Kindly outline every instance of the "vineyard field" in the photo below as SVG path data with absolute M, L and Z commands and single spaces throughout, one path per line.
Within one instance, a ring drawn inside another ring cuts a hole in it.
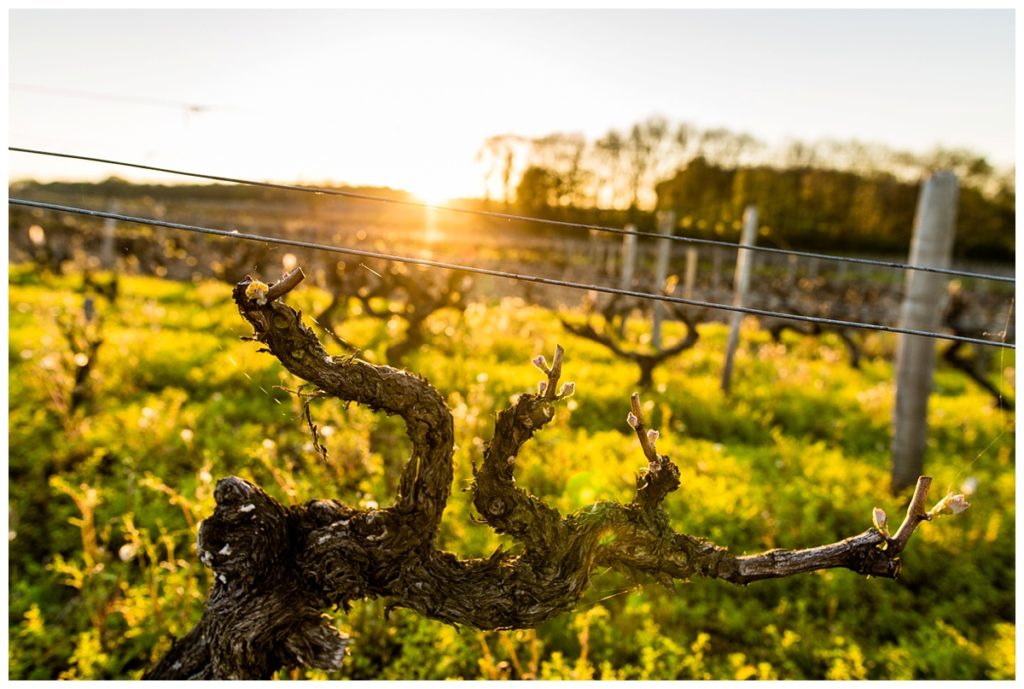
M 116 301 L 93 295 L 91 324 L 102 341 L 77 392 L 74 378 L 84 362 L 65 332 L 85 310 L 82 274 L 47 275 L 26 264 L 9 267 L 9 663 L 11 679 L 135 679 L 197 623 L 213 577 L 196 553 L 196 526 L 213 511 L 216 479 L 236 475 L 257 483 L 285 505 L 331 497 L 355 506 L 390 505 L 409 446 L 400 422 L 330 400 L 313 401 L 310 410 L 328 457 L 316 452 L 293 376 L 252 341 L 224 283 L 121 276 Z M 1015 677 L 1015 418 L 960 371 L 939 364 L 929 410 L 930 437 L 925 465 L 936 499 L 948 491 L 969 493 L 970 510 L 920 527 L 903 556 L 903 574 L 896 581 L 869 579 L 841 569 L 740 586 L 703 579 L 667 586 L 598 570 L 578 608 L 531 630 L 483 632 L 445 625 L 374 599 L 331 614 L 354 642 L 341 672 L 289 671 L 282 676 L 345 679 L 1011 679 Z M 697 345 L 654 371 L 654 387 L 641 393 L 649 424 L 662 432 L 658 448 L 680 467 L 682 487 L 664 502 L 674 528 L 742 552 L 815 546 L 868 529 L 876 505 L 898 523 L 909 496 L 888 494 L 895 338 L 885 333 L 866 336 L 860 369 L 850 368 L 841 339 L 784 333 L 779 343 L 747 319 L 728 398 L 718 389 L 728 328 L 718 323 L 701 323 Z M 564 380 L 575 382 L 575 395 L 558 407 L 555 420 L 526 445 L 517 463 L 517 483 L 565 513 L 598 500 L 630 501 L 644 457 L 626 421 L 637 367 L 564 330 L 556 314 L 515 297 L 494 298 L 430 315 L 426 343 L 408 357 L 407 367 L 428 379 L 447 400 L 456 424 L 455 483 L 442 523 L 440 546 L 463 557 L 487 556 L 500 546 L 515 548 L 476 518 L 467 489 L 499 411 L 517 394 L 535 389 L 541 377 L 530 359 L 565 347 Z M 402 325 L 348 311 L 337 333 L 377 364 Z M 320 313 L 332 299 L 323 289 L 299 287 L 286 301 L 306 313 Z M 1014 389 L 1014 351 L 995 351 L 992 380 L 1005 390 Z M 667 322 L 666 339 L 682 334 L 681 323 Z M 321 338 L 331 354 L 346 354 L 333 339 Z M 646 326 L 636 319 L 629 323 L 639 337 Z

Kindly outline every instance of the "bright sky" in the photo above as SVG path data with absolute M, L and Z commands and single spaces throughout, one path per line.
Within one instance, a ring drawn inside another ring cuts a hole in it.
M 486 136 L 509 132 L 532 136 L 571 130 L 595 137 L 655 114 L 705 127 L 727 127 L 776 144 L 785 139 L 854 138 L 921 152 L 938 145 L 973 149 L 1001 167 L 1014 164 L 1014 13 L 1004 10 L 694 10 L 436 11 L 384 10 L 200 10 L 14 11 L 10 12 L 9 143 L 239 177 L 384 185 L 410 190 L 431 200 L 482 193 L 482 172 L 473 158 Z M 10 176 L 78 179 L 136 175 L 129 170 L 8 153 Z M 149 100 L 207 105 L 211 110 L 195 113 Z M 67 91 L 119 96 L 129 100 L 71 96 Z

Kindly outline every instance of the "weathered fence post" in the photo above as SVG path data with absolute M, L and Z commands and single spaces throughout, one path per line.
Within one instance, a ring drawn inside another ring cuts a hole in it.
M 589 269 L 592 279 L 598 280 L 603 266 L 602 246 L 600 232 L 591 228 L 588 232 L 588 250 L 587 252 L 589 264 Z
M 658 232 L 666 237 L 657 240 L 657 253 L 655 269 L 655 285 L 658 292 L 664 289 L 665 285 L 672 242 L 667 237 L 673 234 L 676 214 L 673 210 L 658 212 Z M 652 334 L 651 344 L 655 350 L 659 350 L 661 346 L 662 332 L 662 322 L 664 315 L 664 304 L 658 300 L 653 303 Z
M 623 238 L 622 253 L 622 261 L 620 277 L 620 289 L 629 290 L 633 289 L 633 281 L 636 261 L 637 247 L 637 236 L 634 234 L 626 234 Z M 622 319 L 620 329 L 620 335 L 624 335 L 626 331 L 628 316 L 628 315 Z M 633 232 L 636 230 L 635 225 L 631 224 L 627 224 L 624 229 L 628 232 Z
M 685 255 L 686 259 L 683 294 L 684 298 L 691 299 L 693 296 L 693 292 L 696 280 L 698 260 L 698 249 L 694 245 L 687 248 Z
M 933 379 L 935 340 L 926 337 L 901 334 L 898 338 L 896 354 L 896 397 L 894 409 L 894 434 L 892 444 L 892 463 L 891 488 L 895 492 L 914 483 L 922 471 L 927 433 L 927 407 Z M 958 192 L 958 179 L 952 172 L 938 172 L 926 180 L 919 195 L 909 260 L 909 264 L 944 268 L 949 266 L 954 238 Z M 934 331 L 939 325 L 947 294 L 948 278 L 940 274 L 909 270 L 905 279 L 905 293 L 900 312 L 899 326 L 903 328 Z
M 734 284 L 733 306 L 742 306 L 749 283 L 750 271 L 753 258 L 750 251 L 742 249 L 737 249 L 737 257 Z M 740 327 L 744 314 L 740 312 L 734 312 L 732 316 L 721 383 L 721 388 L 725 393 L 729 393 L 735 351 L 738 343 Z M 753 246 L 756 242 L 758 220 L 756 207 L 751 205 L 746 208 L 744 214 L 744 224 L 740 242 L 740 246 Z
M 100 264 L 102 269 L 109 270 L 114 267 L 114 238 L 117 226 L 117 221 L 111 218 L 104 219 L 102 240 L 100 250 Z M 114 213 L 119 213 L 119 205 L 117 200 L 110 202 L 109 212 Z
M 711 284 L 713 290 L 717 290 L 721 284 L 722 260 L 722 249 L 716 246 L 712 250 L 712 279 Z
M 795 255 L 789 255 L 787 258 L 787 274 L 785 283 L 788 288 L 792 288 L 796 284 L 799 267 L 798 257 Z
M 622 261 L 620 277 L 620 289 L 632 289 L 633 280 L 636 260 L 637 236 L 634 234 L 627 234 L 623 236 L 622 254 Z M 635 232 L 635 226 L 631 224 L 627 224 L 624 229 L 629 232 Z

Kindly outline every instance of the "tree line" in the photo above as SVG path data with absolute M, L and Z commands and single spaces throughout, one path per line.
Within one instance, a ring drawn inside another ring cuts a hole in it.
M 688 124 L 674 124 L 661 117 L 651 117 L 624 131 L 614 129 L 593 141 L 577 133 L 555 133 L 531 139 L 508 133 L 486 139 L 478 155 L 484 174 L 486 201 L 528 215 L 586 222 L 632 222 L 642 229 L 654 228 L 654 210 L 675 209 L 678 220 L 677 234 L 731 240 L 738 238 L 744 206 L 756 204 L 761 222 L 759 242 L 768 245 L 884 253 L 904 252 L 909 244 L 920 182 L 930 171 L 953 170 L 961 180 L 956 257 L 1010 261 L 1014 254 L 1015 193 L 1013 170 L 997 170 L 984 157 L 963 149 L 936 149 L 923 155 L 855 141 L 792 142 L 772 149 L 751 135 L 719 128 L 702 130 Z

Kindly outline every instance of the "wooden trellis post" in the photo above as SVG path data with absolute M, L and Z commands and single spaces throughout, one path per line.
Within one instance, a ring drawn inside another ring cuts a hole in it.
M 600 231 L 591 228 L 588 233 L 588 249 L 587 253 L 589 264 L 588 269 L 594 280 L 598 280 L 604 264 L 604 257 L 603 252 L 604 248 Z
M 696 280 L 698 259 L 699 259 L 697 246 L 689 246 L 686 251 L 686 261 L 683 294 L 684 298 L 689 299 L 693 297 L 693 292 Z
M 913 484 L 922 471 L 926 447 L 928 398 L 931 392 L 934 366 L 935 339 L 902 334 L 898 338 L 896 357 L 896 396 L 894 410 L 894 434 L 892 444 L 892 463 L 891 486 L 894 492 Z M 949 268 L 954 238 L 958 190 L 958 178 L 951 172 L 938 172 L 925 181 L 918 200 L 909 264 L 942 268 Z M 907 270 L 905 280 L 905 295 L 901 307 L 899 324 L 901 328 L 934 331 L 939 327 L 947 295 L 948 277 L 935 273 Z
M 623 236 L 622 254 L 622 263 L 620 277 L 620 289 L 629 290 L 633 289 L 633 281 L 636 261 L 637 245 L 637 236 L 634 234 L 628 234 Z M 626 331 L 628 317 L 621 320 L 620 335 L 624 335 Z M 630 232 L 635 231 L 636 227 L 632 224 L 627 224 L 624 229 Z
M 622 263 L 620 277 L 620 289 L 632 289 L 636 258 L 637 236 L 634 234 L 627 234 L 623 236 L 622 254 Z M 630 232 L 635 232 L 635 226 L 631 224 L 627 224 L 624 229 Z
M 102 238 L 99 257 L 101 267 L 105 270 L 111 270 L 114 266 L 114 241 L 117 225 L 117 221 L 111 218 L 104 219 Z M 119 213 L 119 205 L 116 199 L 110 203 L 109 212 L 114 213 Z
M 658 214 L 658 232 L 666 237 L 657 240 L 657 251 L 655 271 L 655 281 L 656 291 L 662 291 L 665 285 L 672 242 L 667 237 L 673 233 L 676 215 L 674 211 L 669 210 Z M 658 300 L 653 303 L 652 334 L 651 344 L 655 350 L 659 350 L 661 346 L 662 332 L 662 322 L 664 315 L 664 304 Z
M 790 288 L 792 288 L 796 284 L 799 267 L 798 257 L 795 255 L 789 255 L 786 260 L 787 272 L 785 284 Z
M 737 249 L 737 257 L 734 284 L 733 306 L 742 306 L 749 283 L 752 261 L 752 252 L 742 249 Z M 735 351 L 738 344 L 740 327 L 744 314 L 739 312 L 733 312 L 731 320 L 731 326 L 727 344 L 721 383 L 721 388 L 725 393 L 729 393 Z M 744 214 L 744 224 L 740 242 L 740 246 L 753 246 L 756 242 L 758 223 L 757 208 L 751 205 L 746 208 Z

